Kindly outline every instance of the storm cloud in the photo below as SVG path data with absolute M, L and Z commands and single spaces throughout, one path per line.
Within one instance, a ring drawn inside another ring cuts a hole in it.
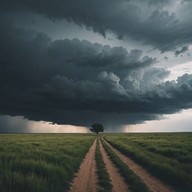
M 135 1 L 131 0 L 122 0 L 118 1 L 112 0 L 104 0 L 106 1 L 98 0 L 81 0 L 77 1 L 73 0 L 69 1 L 65 0 L 61 1 L 60 0 L 54 1 L 50 0 L 46 1 L 42 0 L 36 1 L 5 0 L 1 0 L 1 9 L 6 10 L 29 11 L 43 15 L 55 21 L 65 19 L 69 22 L 75 23 L 81 26 L 85 26 L 88 29 L 101 34 L 105 37 L 110 33 L 115 34 L 120 39 L 124 40 L 132 38 L 145 44 L 150 44 L 153 48 L 158 49 L 162 52 L 171 51 L 176 51 L 180 49 L 180 47 L 189 45 L 192 41 L 192 34 L 191 36 L 192 25 L 190 17 L 192 5 L 190 1 L 176 0 L 178 1 L 168 0 L 157 1 L 153 0 L 144 1 L 138 0 Z
M 171 114 L 184 109 L 192 108 L 192 74 L 184 74 L 173 81 L 166 80 L 172 71 L 158 65 L 159 58 L 155 56 L 149 56 L 141 47 L 137 49 L 105 45 L 75 38 L 54 40 L 44 32 L 39 32 L 16 26 L 12 19 L 19 12 L 25 16 L 25 12 L 31 12 L 42 15 L 54 22 L 65 19 L 69 22 L 79 25 L 106 37 L 111 33 L 115 34 L 116 38 L 121 39 L 127 42 L 131 38 L 144 44 L 150 45 L 151 50 L 156 48 L 162 52 L 172 51 L 174 56 L 182 55 L 189 51 L 192 38 L 191 33 L 192 26 L 188 16 L 191 5 L 189 1 L 177 1 L 177 6 L 173 7 L 174 1 L 170 0 L 155 1 L 149 0 L 144 2 L 140 0 L 132 1 L 119 0 L 91 1 L 49 1 L 21 1 L 1 0 L 0 5 L 0 52 L 0 115 L 24 116 L 28 119 L 38 121 L 45 121 L 60 124 L 64 124 L 88 126 L 95 122 L 100 122 L 111 128 L 116 128 L 120 125 L 141 123 L 146 120 L 160 119 L 163 114 Z M 4 125 L 8 118 L 4 116 L 4 120 L 0 119 Z M 6 125 L 2 130 L 5 131 Z
M 192 107 L 191 97 L 192 91 L 192 75 L 185 75 L 172 82 L 165 82 L 164 79 L 168 76 L 170 72 L 162 68 L 155 67 L 156 59 L 143 54 L 141 50 L 134 49 L 128 52 L 124 47 L 112 47 L 77 39 L 53 40 L 45 34 L 14 27 L 2 17 L 1 22 L 1 27 L 0 46 L 1 54 L 0 61 L 1 65 L 0 76 L 0 113 L 3 115 L 20 115 L 32 120 L 41 120 L 61 124 L 68 124 L 89 126 L 93 122 L 98 121 L 110 126 L 116 126 L 120 124 L 132 124 L 144 121 L 159 118 L 160 114 L 173 113 L 182 109 Z

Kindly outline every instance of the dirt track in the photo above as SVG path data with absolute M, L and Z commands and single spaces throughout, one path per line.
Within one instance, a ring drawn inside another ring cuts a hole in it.
M 97 187 L 98 179 L 96 173 L 96 164 L 95 157 L 96 143 L 96 139 L 93 144 L 90 148 L 83 161 L 76 176 L 73 181 L 70 190 L 70 192 L 97 192 L 98 186 Z M 125 162 L 132 171 L 141 178 L 141 179 L 148 187 L 151 192 L 172 192 L 174 191 L 170 187 L 166 185 L 156 178 L 154 177 L 142 167 L 113 147 L 107 142 L 106 142 L 111 149 L 118 155 L 123 162 Z M 120 174 L 118 170 L 114 165 L 108 156 L 103 147 L 101 143 L 99 143 L 100 145 L 100 149 L 108 172 L 110 176 L 110 178 L 112 182 L 112 192 L 127 192 L 129 191 L 129 187 L 126 183 L 123 178 Z
M 103 158 L 104 161 L 106 165 L 108 173 L 109 173 L 111 181 L 112 181 L 112 192 L 128 192 L 129 190 L 128 191 L 128 186 L 125 182 L 123 178 L 120 174 L 117 168 L 115 167 L 105 151 L 101 143 L 100 144 L 100 148 Z
M 106 142 L 111 149 L 120 157 L 123 162 L 125 162 L 132 171 L 141 178 L 141 179 L 148 187 L 151 192 L 173 192 L 173 190 L 168 186 L 163 183 L 156 178 L 154 177 L 142 167 L 126 156 L 124 155 L 119 151 L 113 147 L 107 142 Z
M 95 155 L 96 145 L 96 139 L 93 144 L 90 148 L 83 161 L 77 174 L 72 183 L 72 188 L 71 186 L 70 192 L 96 192 L 97 190 L 97 182 L 96 167 Z

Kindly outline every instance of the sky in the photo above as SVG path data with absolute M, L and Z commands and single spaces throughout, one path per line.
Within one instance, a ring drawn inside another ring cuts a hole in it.
M 192 131 L 192 42 L 192 23 L 191 18 L 192 0 L 118 0 L 77 0 L 53 0 L 24 1 L 16 0 L 0 0 L 0 7 L 0 124 L 0 132 L 52 132 L 56 133 L 63 132 L 89 132 L 88 128 L 95 122 L 102 123 L 108 132 L 127 132 L 134 131 L 138 132 L 173 131 Z

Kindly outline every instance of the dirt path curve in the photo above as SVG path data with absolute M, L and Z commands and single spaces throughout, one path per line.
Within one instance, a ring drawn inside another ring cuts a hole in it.
M 173 190 L 168 186 L 163 183 L 153 176 L 142 167 L 126 156 L 124 155 L 119 151 L 112 146 L 107 142 L 104 140 L 113 151 L 120 157 L 123 162 L 127 164 L 132 171 L 140 177 L 142 181 L 146 184 L 151 192 L 173 192 Z
M 127 192 L 129 191 L 128 186 L 121 175 L 120 175 L 119 171 L 114 165 L 108 156 L 106 152 L 101 143 L 102 142 L 99 142 L 101 153 L 103 157 L 103 159 L 106 165 L 108 173 L 109 173 L 111 181 L 112 181 L 112 192 Z
M 96 167 L 95 155 L 96 145 L 96 138 L 93 144 L 90 148 L 83 161 L 80 166 L 80 168 L 73 181 L 72 184 L 70 191 L 71 192 L 97 192 L 97 182 Z

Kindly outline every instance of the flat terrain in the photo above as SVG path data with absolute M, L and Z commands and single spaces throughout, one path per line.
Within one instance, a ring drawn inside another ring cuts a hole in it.
M 115 166 L 111 160 L 110 159 L 103 147 L 101 143 L 100 142 L 100 147 L 101 153 L 103 157 L 105 163 L 109 174 L 111 179 L 112 185 L 112 192 L 119 192 L 119 191 L 123 192 L 127 192 L 129 191 L 129 187 L 127 183 L 124 180 L 119 171 Z
M 111 149 L 119 156 L 122 161 L 126 163 L 129 168 L 136 174 L 140 177 L 143 182 L 148 186 L 149 190 L 149 191 L 154 192 L 170 192 L 173 190 L 168 186 L 167 186 L 159 180 L 153 176 L 151 174 L 138 164 L 136 163 L 128 157 L 124 155 L 119 151 L 109 144 L 108 144 Z
M 104 134 L 98 137 L 93 134 L 44 134 L 0 135 L 0 191 L 7 192 L 27 191 L 32 192 L 62 192 L 66 191 L 73 192 L 110 192 L 141 192 L 145 191 L 154 192 L 187 192 L 192 191 L 192 133 L 170 133 L 154 134 Z M 96 146 L 98 147 L 100 156 L 102 160 L 104 168 L 97 165 L 101 163 L 101 159 L 96 161 Z M 111 183 L 112 188 L 105 188 L 105 183 Z
M 148 133 L 144 134 L 116 134 L 106 135 L 105 138 L 113 147 L 122 153 L 130 159 L 135 163 L 139 165 L 147 171 L 147 172 L 160 181 L 156 182 L 152 182 L 155 184 L 153 188 L 160 182 L 172 187 L 176 191 L 187 192 L 192 191 L 192 133 L 154 133 L 149 134 Z M 133 166 L 129 163 L 130 168 L 135 166 Z M 139 174 L 138 170 L 134 171 Z M 150 177 L 145 176 L 146 179 Z M 151 188 L 153 185 L 151 182 Z
M 96 139 L 93 144 L 90 148 L 83 161 L 77 174 L 76 174 L 71 187 L 70 192 L 77 192 L 81 191 L 92 192 L 96 192 L 98 187 L 97 188 L 97 183 L 96 166 L 95 156 L 96 144 Z
M 96 136 L 85 134 L 24 134 L 6 135 L 2 134 L 4 135 L 0 135 L 0 192 L 19 192 L 23 191 L 30 192 L 52 192 L 69 191 L 70 183 L 78 169 L 81 163 L 93 142 Z

